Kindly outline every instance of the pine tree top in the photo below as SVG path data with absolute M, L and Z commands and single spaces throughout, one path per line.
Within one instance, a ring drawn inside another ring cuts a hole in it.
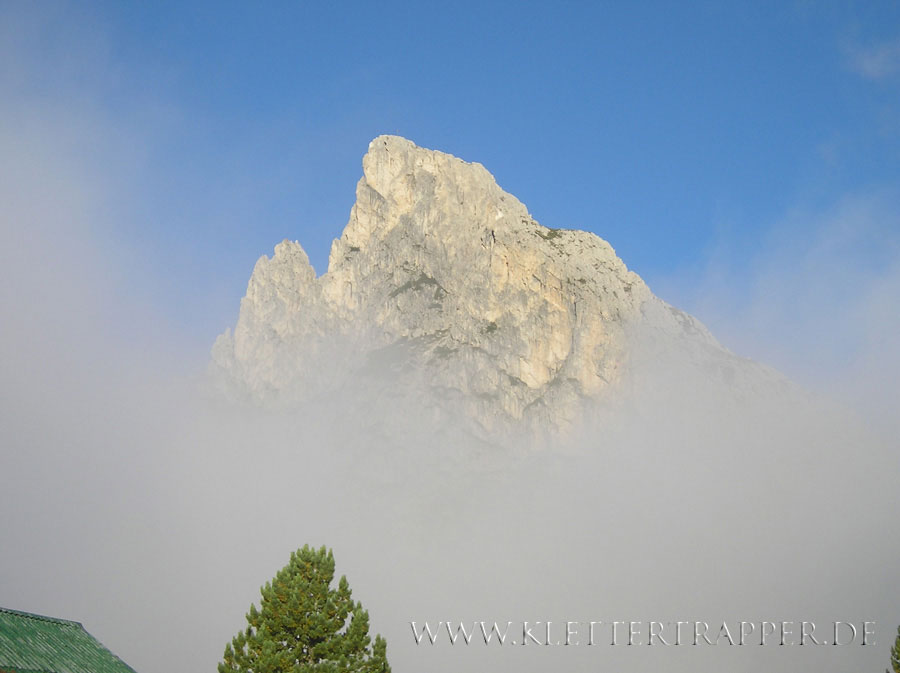
M 226 645 L 223 661 L 218 667 L 220 673 L 391 673 L 386 656 L 386 641 L 377 635 L 373 646 L 369 633 L 369 616 L 360 603 L 353 601 L 347 577 L 342 576 L 334 588 L 335 563 L 332 551 L 323 546 L 319 550 L 306 545 L 291 554 L 289 563 L 261 588 L 260 609 L 253 603 L 246 617 L 248 626 Z

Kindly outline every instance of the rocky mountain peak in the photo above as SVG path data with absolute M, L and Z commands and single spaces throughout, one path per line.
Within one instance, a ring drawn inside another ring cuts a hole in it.
M 276 246 L 273 258 L 261 257 L 253 271 L 234 331 L 220 336 L 213 350 L 213 369 L 231 391 L 259 402 L 285 404 L 378 372 L 408 388 L 414 382 L 439 406 L 452 405 L 485 426 L 526 421 L 553 426 L 565 425 L 578 415 L 585 403 L 602 400 L 622 389 L 635 352 L 633 335 L 641 331 L 662 351 L 687 350 L 714 367 L 730 368 L 737 359 L 720 347 L 699 322 L 656 298 L 639 276 L 628 270 L 607 242 L 589 232 L 548 228 L 536 222 L 518 199 L 502 190 L 484 166 L 418 146 L 398 136 L 379 136 L 370 143 L 347 226 L 332 245 L 327 272 L 317 278 L 300 243 L 285 241 Z

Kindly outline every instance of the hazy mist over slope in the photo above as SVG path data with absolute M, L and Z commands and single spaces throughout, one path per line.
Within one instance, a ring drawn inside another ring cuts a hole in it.
M 746 620 L 878 621 L 882 643 L 897 615 L 893 596 L 898 554 L 891 483 L 897 468 L 896 445 L 870 434 L 865 420 L 805 407 L 721 409 L 718 401 L 664 391 L 692 389 L 662 372 L 647 375 L 657 397 L 633 415 L 624 410 L 555 450 L 536 453 L 466 445 L 460 436 L 435 437 L 414 407 L 407 407 L 403 434 L 376 433 L 363 410 L 386 405 L 349 389 L 284 415 L 229 407 L 198 395 L 196 381 L 175 372 L 181 347 L 177 333 L 157 332 L 137 343 L 133 336 L 154 324 L 153 311 L 108 291 L 120 269 L 98 263 L 107 257 L 76 208 L 64 215 L 22 204 L 4 211 L 4 269 L 12 279 L 30 279 L 3 287 L 4 347 L 3 382 L 3 490 L 9 504 L 3 526 L 2 594 L 5 605 L 76 618 L 140 671 L 157 671 L 160 641 L 187 671 L 213 667 L 261 584 L 285 563 L 289 551 L 307 542 L 334 546 L 338 565 L 388 641 L 394 670 L 462 670 L 481 665 L 497 670 L 535 670 L 582 661 L 637 670 L 663 664 L 673 670 L 748 670 L 845 669 L 862 661 L 879 666 L 886 650 L 759 648 L 760 655 L 736 648 L 510 648 L 414 646 L 409 620 Z M 26 187 L 6 163 L 7 205 Z M 894 355 L 864 352 L 866 359 Z
M 64 96 L 49 103 L 18 95 L 5 74 L 0 105 L 0 407 L 0 489 L 5 501 L 0 528 L 0 605 L 77 620 L 139 672 L 212 670 L 261 586 L 305 543 L 334 547 L 337 565 L 387 641 L 394 672 L 616 668 L 623 670 L 715 671 L 882 670 L 900 616 L 896 481 L 900 468 L 892 409 L 898 397 L 898 254 L 896 244 L 897 200 L 883 195 L 850 196 L 826 226 L 810 244 L 777 245 L 755 265 L 749 290 L 724 268 L 707 280 L 673 278 L 655 291 L 674 303 L 677 290 L 723 342 L 740 354 L 773 354 L 773 362 L 829 399 L 773 408 L 763 401 L 742 409 L 725 405 L 667 368 L 645 370 L 645 405 L 611 411 L 552 449 L 535 451 L 472 445 L 451 432 L 437 438 L 413 399 L 403 398 L 403 434 L 385 431 L 365 411 L 391 406 L 383 391 L 344 389 L 287 413 L 235 407 L 207 395 L 199 378 L 214 331 L 199 336 L 159 305 L 164 263 L 152 264 L 139 244 L 116 236 L 116 220 L 130 213 L 128 194 L 139 191 L 129 152 L 150 143 L 145 133 Z M 877 621 L 876 647 L 523 647 L 415 645 L 408 621 L 652 620 L 755 621 Z M 883 242 L 883 266 L 870 268 L 851 263 L 854 246 Z

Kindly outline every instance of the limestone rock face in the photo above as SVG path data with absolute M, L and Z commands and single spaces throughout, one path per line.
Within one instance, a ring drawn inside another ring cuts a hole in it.
M 438 404 L 455 404 L 483 425 L 529 422 L 561 427 L 576 418 L 587 402 L 607 399 L 623 391 L 634 365 L 642 359 L 680 351 L 714 377 L 759 379 L 767 377 L 724 350 L 698 321 L 657 299 L 638 275 L 628 270 L 609 244 L 592 233 L 541 226 L 515 197 L 503 191 L 484 167 L 441 152 L 424 149 L 401 137 L 380 136 L 369 144 L 349 221 L 331 249 L 327 272 L 318 278 L 299 243 L 285 240 L 255 265 L 234 331 L 221 335 L 213 348 L 213 367 L 232 390 L 259 402 L 289 403 L 379 372 L 407 383 L 413 380 Z

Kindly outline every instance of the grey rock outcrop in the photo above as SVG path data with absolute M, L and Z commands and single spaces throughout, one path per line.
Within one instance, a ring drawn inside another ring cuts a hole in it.
M 451 405 L 484 427 L 529 424 L 560 428 L 576 420 L 587 404 L 612 400 L 636 384 L 643 364 L 668 358 L 737 390 L 769 386 L 778 376 L 723 349 L 699 321 L 657 299 L 638 275 L 628 270 L 608 243 L 589 232 L 542 227 L 515 197 L 503 191 L 484 167 L 441 152 L 424 149 L 401 137 L 380 136 L 369 144 L 349 221 L 331 249 L 327 272 L 317 278 L 300 243 L 285 240 L 255 265 L 235 328 L 219 337 L 213 349 L 213 371 L 232 393 L 263 403 L 290 404 L 345 384 L 362 385 L 383 375 L 431 399 L 437 407 Z

